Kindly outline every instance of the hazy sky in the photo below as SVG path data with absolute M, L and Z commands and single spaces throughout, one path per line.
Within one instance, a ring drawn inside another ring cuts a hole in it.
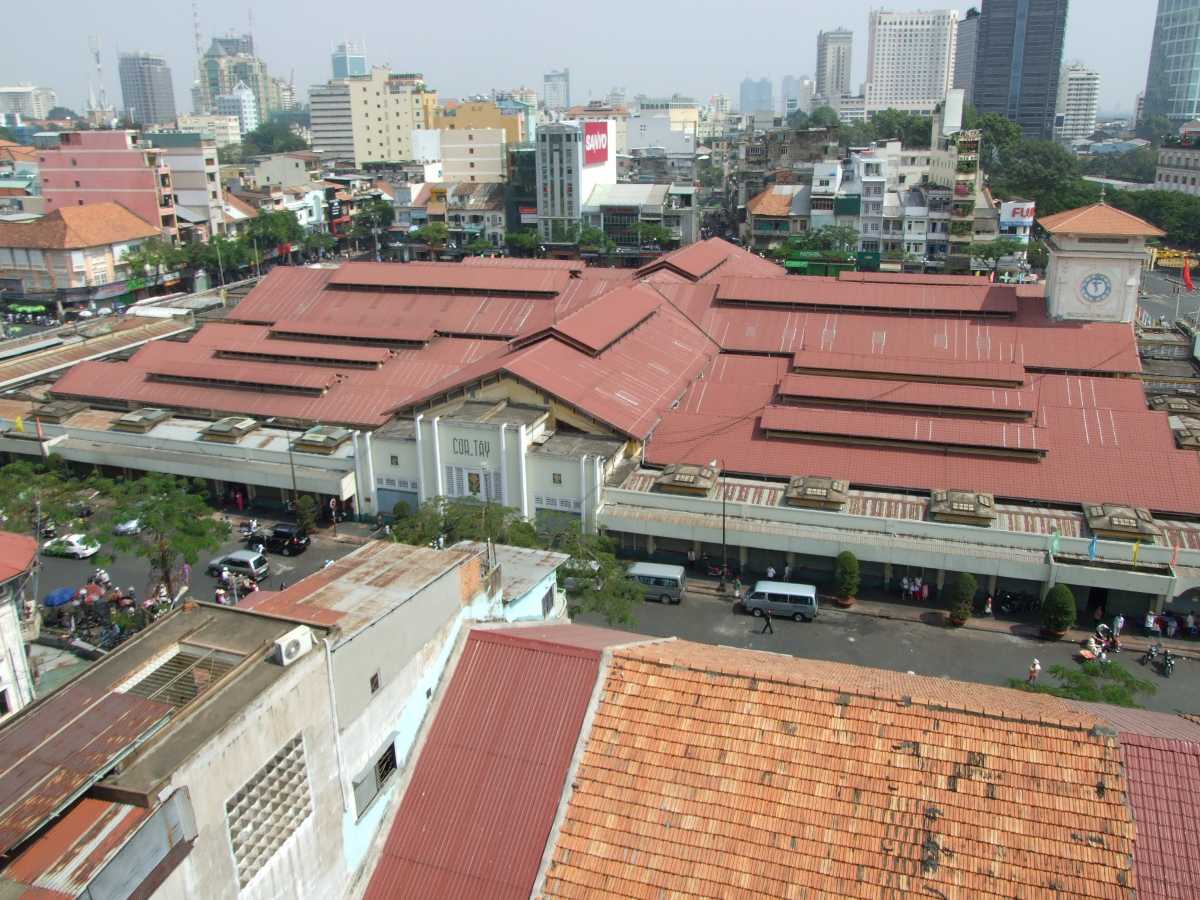
M 298 93 L 306 97 L 308 84 L 330 78 L 329 54 L 333 44 L 344 39 L 365 41 L 369 63 L 420 72 L 445 98 L 485 92 L 494 87 L 541 86 L 542 74 L 551 68 L 571 67 L 573 102 L 603 97 L 613 85 L 626 87 L 630 95 L 678 92 L 704 98 L 719 92 L 735 97 L 742 77 L 812 74 L 817 30 L 845 26 L 855 31 L 854 85 L 865 77 L 868 0 L 814 4 L 777 0 L 666 0 L 567 2 L 560 0 L 459 0 L 453 3 L 389 3 L 367 0 L 340 5 L 312 0 L 253 0 L 254 37 L 272 75 L 295 78 Z M 55 89 L 62 104 L 82 108 L 92 78 L 87 36 L 101 35 L 106 86 L 110 100 L 120 103 L 116 51 L 142 49 L 165 54 L 171 64 L 179 111 L 190 111 L 189 89 L 196 72 L 191 5 L 183 0 L 67 0 L 58 4 L 24 3 L 0 54 L 0 83 L 35 82 Z M 1154 20 L 1154 0 L 1071 0 L 1063 62 L 1079 59 L 1101 73 L 1101 111 L 1131 110 L 1135 94 L 1144 87 Z M 202 0 L 200 26 L 205 48 L 211 35 L 249 26 L 246 0 Z M 917 8 L 916 4 L 898 4 L 889 9 Z

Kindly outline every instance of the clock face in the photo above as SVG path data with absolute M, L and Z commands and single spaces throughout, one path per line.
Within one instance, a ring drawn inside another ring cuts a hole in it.
M 1112 287 L 1111 281 L 1106 275 L 1099 273 L 1092 273 L 1083 279 L 1079 289 L 1080 297 L 1085 301 L 1091 303 L 1100 303 L 1107 299 L 1111 293 Z

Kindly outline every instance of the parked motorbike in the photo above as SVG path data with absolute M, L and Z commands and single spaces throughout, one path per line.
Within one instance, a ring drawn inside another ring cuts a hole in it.
M 1038 610 L 1041 605 L 1040 599 L 1037 595 L 1021 591 L 1001 591 L 995 605 L 998 612 L 1003 615 L 1014 615 Z
M 1139 661 L 1143 666 L 1148 665 L 1152 665 L 1158 661 L 1163 651 L 1161 643 L 1157 642 L 1147 647 Z
M 1177 660 L 1177 656 L 1171 654 L 1168 648 L 1163 653 L 1160 667 L 1160 671 L 1163 677 L 1171 677 Z

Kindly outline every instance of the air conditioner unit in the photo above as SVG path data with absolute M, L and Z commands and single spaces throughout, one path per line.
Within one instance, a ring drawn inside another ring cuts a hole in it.
M 274 661 L 280 665 L 289 666 L 313 648 L 313 639 L 311 630 L 306 626 L 298 626 L 285 634 L 275 641 L 274 648 Z

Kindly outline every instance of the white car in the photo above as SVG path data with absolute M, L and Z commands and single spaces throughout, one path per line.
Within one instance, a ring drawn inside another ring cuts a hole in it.
M 73 557 L 77 559 L 86 559 L 97 553 L 101 549 L 99 544 L 86 538 L 84 534 L 70 534 L 62 537 L 50 539 L 43 544 L 42 551 L 48 555 Z
M 135 518 L 118 524 L 114 528 L 114 534 L 121 536 L 138 535 L 142 529 L 139 519 Z

